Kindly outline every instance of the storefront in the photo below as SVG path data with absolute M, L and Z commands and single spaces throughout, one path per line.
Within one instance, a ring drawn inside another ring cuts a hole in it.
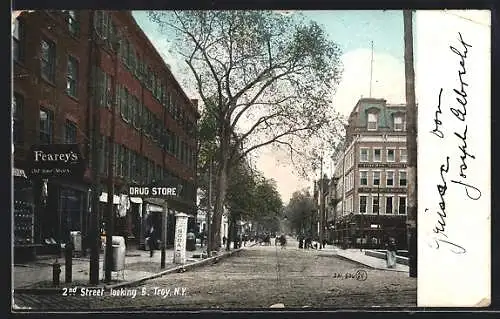
M 80 251 L 85 252 L 90 219 L 89 216 L 89 185 L 81 182 L 55 178 L 42 181 L 40 188 L 40 197 L 38 211 L 39 215 L 44 217 L 39 219 L 40 223 L 39 228 L 42 247 L 39 251 L 42 254 L 60 254 L 61 244 L 72 242 L 72 234 L 76 234 L 81 240 L 82 245 L 74 248 Z
M 36 255 L 36 248 L 40 246 L 40 242 L 37 238 L 37 234 L 35 225 L 36 221 L 35 216 L 35 205 L 33 193 L 33 184 L 27 177 L 24 170 L 16 168 L 13 168 L 13 231 L 14 251 L 15 261 L 21 260 L 33 260 Z

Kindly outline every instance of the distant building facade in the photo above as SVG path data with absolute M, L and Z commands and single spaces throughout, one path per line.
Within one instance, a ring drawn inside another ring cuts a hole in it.
M 349 117 L 345 139 L 337 149 L 335 156 L 336 167 L 330 183 L 327 203 L 329 207 L 327 220 L 331 239 L 337 243 L 348 243 L 353 246 L 376 247 L 382 246 L 388 236 L 395 237 L 400 248 L 406 248 L 407 185 L 406 111 L 405 105 L 392 105 L 381 99 L 364 98 L 359 100 Z

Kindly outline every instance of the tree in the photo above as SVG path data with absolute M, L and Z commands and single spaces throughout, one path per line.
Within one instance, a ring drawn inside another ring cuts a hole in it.
M 324 30 L 316 22 L 306 22 L 298 15 L 286 16 L 269 11 L 208 11 L 150 12 L 150 19 L 166 31 L 173 30 L 175 46 L 191 71 L 197 91 L 204 105 L 212 105 L 206 109 L 214 114 L 217 125 L 217 176 L 215 210 L 213 217 L 212 238 L 218 238 L 220 231 L 220 223 L 228 187 L 228 178 L 231 170 L 239 160 L 255 150 L 267 145 L 281 145 L 289 150 L 291 159 L 298 158 L 314 136 L 319 136 L 326 139 L 335 134 L 338 117 L 332 108 L 330 98 L 340 78 L 341 71 L 339 59 L 341 52 L 338 46 L 328 38 Z
M 292 197 L 289 202 L 285 209 L 290 227 L 297 233 L 301 234 L 309 232 L 314 221 L 313 211 L 315 207 L 314 200 L 309 192 L 305 190 L 301 190 L 293 193 Z

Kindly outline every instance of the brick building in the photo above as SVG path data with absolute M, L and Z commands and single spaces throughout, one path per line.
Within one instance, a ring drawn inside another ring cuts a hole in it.
M 21 249 L 36 247 L 40 250 L 69 240 L 70 231 L 80 231 L 85 249 L 89 223 L 92 152 L 96 151 L 100 158 L 100 181 L 103 188 L 101 196 L 101 217 L 107 201 L 106 184 L 109 146 L 113 141 L 115 148 L 115 192 L 113 201 L 117 208 L 121 198 L 125 200 L 127 209 L 116 216 L 115 233 L 123 235 L 132 243 L 143 244 L 144 232 L 150 225 L 159 223 L 160 207 L 158 202 L 136 198 L 124 198 L 128 185 L 173 179 L 182 186 L 182 195 L 169 201 L 169 213 L 183 212 L 191 215 L 189 227 L 194 229 L 196 209 L 196 124 L 199 117 L 196 100 L 189 99 L 159 54 L 135 21 L 130 11 L 52 11 L 40 10 L 29 13 L 23 13 L 16 20 L 13 35 L 13 125 L 15 201 L 32 213 L 33 226 L 30 231 L 21 218 L 14 218 L 25 232 L 20 232 L 15 246 Z M 87 169 L 84 178 L 31 180 L 25 178 L 26 154 L 32 144 L 51 144 L 56 143 L 78 143 L 87 162 Z M 93 110 L 99 112 L 100 132 L 98 149 L 93 151 L 92 138 L 94 129 Z M 115 140 L 110 142 L 112 107 L 116 107 L 116 122 Z M 173 218 L 169 218 L 167 242 L 173 244 Z
M 359 100 L 349 117 L 344 142 L 338 147 L 335 160 L 336 164 L 335 171 L 330 183 L 328 203 L 330 207 L 327 219 L 331 230 L 331 238 L 338 243 L 347 242 L 355 246 L 364 245 L 364 247 L 380 247 L 388 236 L 395 237 L 400 248 L 406 248 L 407 180 L 407 163 L 405 105 L 389 105 L 382 99 L 364 98 Z

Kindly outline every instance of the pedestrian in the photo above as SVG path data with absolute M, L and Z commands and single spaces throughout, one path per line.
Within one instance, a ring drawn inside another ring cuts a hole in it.
M 227 237 L 225 236 L 223 236 L 222 241 L 223 241 L 223 245 L 226 245 Z
M 154 226 L 155 225 L 151 225 L 149 232 L 149 234 L 146 240 L 147 240 L 148 245 L 150 252 L 150 257 L 152 258 L 154 254 L 154 250 L 158 249 L 157 248 L 157 232 Z
M 281 248 L 282 249 L 286 248 L 286 237 L 284 234 L 279 237 Z
M 386 245 L 386 254 L 387 264 L 387 268 L 395 268 L 396 266 L 396 253 L 397 249 L 395 239 L 392 237 L 390 237 L 387 244 Z

